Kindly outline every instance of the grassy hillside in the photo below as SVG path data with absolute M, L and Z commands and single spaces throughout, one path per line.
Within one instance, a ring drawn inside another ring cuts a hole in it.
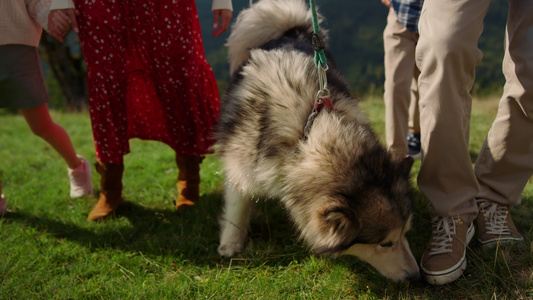
M 115 218 L 99 223 L 86 222 L 86 216 L 96 201 L 99 188 L 98 174 L 92 176 L 96 190 L 93 196 L 75 200 L 68 198 L 68 180 L 65 164 L 49 146 L 31 134 L 22 116 L 9 114 L 0 109 L 0 175 L 11 212 L 0 219 L 0 299 L 329 299 L 529 299 L 533 297 L 533 182 L 529 183 L 522 196 L 522 204 L 513 209 L 513 219 L 526 241 L 512 246 L 484 252 L 474 240 L 467 251 L 468 267 L 462 278 L 447 286 L 433 287 L 422 282 L 408 283 L 394 283 L 387 280 L 366 264 L 353 257 L 329 258 L 311 255 L 299 239 L 285 212 L 274 199 L 258 201 L 252 220 L 250 237 L 243 253 L 232 259 L 218 258 L 218 226 L 222 197 L 222 176 L 217 158 L 210 155 L 202 165 L 201 201 L 198 205 L 181 214 L 174 213 L 172 201 L 176 195 L 175 181 L 177 173 L 172 150 L 161 143 L 135 140 L 131 141 L 132 152 L 125 157 L 124 196 L 127 203 Z M 53 118 L 67 129 L 80 153 L 94 163 L 94 153 L 88 113 L 72 114 L 53 112 Z M 497 98 L 474 102 L 470 152 L 476 157 L 497 108 Z M 431 223 L 426 201 L 415 188 L 416 206 L 413 228 L 408 237 L 413 253 L 418 260 L 430 235 Z M 383 137 L 383 100 L 379 99 L 364 100 L 362 104 L 378 134 Z M 416 178 L 420 163 L 416 162 L 411 174 Z

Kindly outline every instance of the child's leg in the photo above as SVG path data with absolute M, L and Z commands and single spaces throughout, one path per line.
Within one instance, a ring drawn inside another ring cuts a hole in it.
M 74 169 L 79 166 L 82 162 L 79 157 L 76 156 L 76 153 L 69 136 L 66 131 L 52 120 L 46 103 L 38 107 L 30 109 L 21 109 L 21 111 L 34 134 L 42 138 L 46 141 L 61 155 L 68 165 L 69 169 Z

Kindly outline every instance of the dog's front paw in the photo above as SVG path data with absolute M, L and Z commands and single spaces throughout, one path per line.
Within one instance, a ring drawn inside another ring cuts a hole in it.
M 241 251 L 243 247 L 243 243 L 224 243 L 226 244 L 221 244 L 218 248 L 218 252 L 220 256 L 225 257 L 232 257 L 237 253 Z

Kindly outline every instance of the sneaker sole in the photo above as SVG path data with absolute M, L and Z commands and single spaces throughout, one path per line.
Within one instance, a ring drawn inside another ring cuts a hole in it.
M 86 193 L 87 192 L 75 193 L 71 192 L 70 195 L 70 197 L 75 199 L 76 198 L 81 198 L 83 197 L 92 195 L 94 190 L 93 186 L 91 184 L 90 191 Z
M 515 237 L 513 238 L 502 238 L 483 241 L 479 239 L 478 240 L 478 241 L 481 245 L 482 249 L 491 249 L 497 246 L 498 245 L 508 245 L 513 244 L 516 242 L 521 242 L 524 240 L 523 237 Z
M 460 262 L 448 269 L 437 272 L 430 272 L 426 270 L 421 266 L 420 267 L 423 277 L 425 281 L 433 285 L 442 285 L 450 283 L 454 281 L 460 277 L 463 273 L 467 266 L 466 255 L 466 248 L 472 239 L 475 233 L 475 227 L 472 222 L 467 231 L 466 240 L 466 244 L 463 256 Z
M 410 154 L 406 155 L 414 159 L 415 160 L 420 159 L 421 157 L 421 152 L 419 152 L 415 154 Z

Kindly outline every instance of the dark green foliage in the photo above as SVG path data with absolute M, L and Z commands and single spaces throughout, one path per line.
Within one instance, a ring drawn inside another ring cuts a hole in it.
M 385 27 L 388 10 L 380 1 L 318 0 L 317 4 L 319 12 L 326 16 L 326 23 L 320 27 L 329 31 L 329 44 L 338 64 L 349 82 L 352 90 L 356 95 L 380 95 L 383 91 L 384 74 L 383 59 L 384 54 L 382 34 Z M 504 36 L 508 4 L 503 0 L 496 0 L 491 3 L 485 22 L 484 32 L 479 42 L 479 46 L 484 54 L 484 58 L 477 69 L 476 80 L 473 90 L 473 95 L 485 95 L 501 91 L 504 80 L 501 70 Z M 210 9 L 212 1 L 197 1 L 198 10 L 201 22 L 206 56 L 212 67 L 218 80 L 225 80 L 229 79 L 226 51 L 224 44 L 230 33 L 226 33 L 217 39 L 211 36 L 213 17 Z M 234 19 L 242 8 L 248 6 L 248 1 L 234 1 Z

